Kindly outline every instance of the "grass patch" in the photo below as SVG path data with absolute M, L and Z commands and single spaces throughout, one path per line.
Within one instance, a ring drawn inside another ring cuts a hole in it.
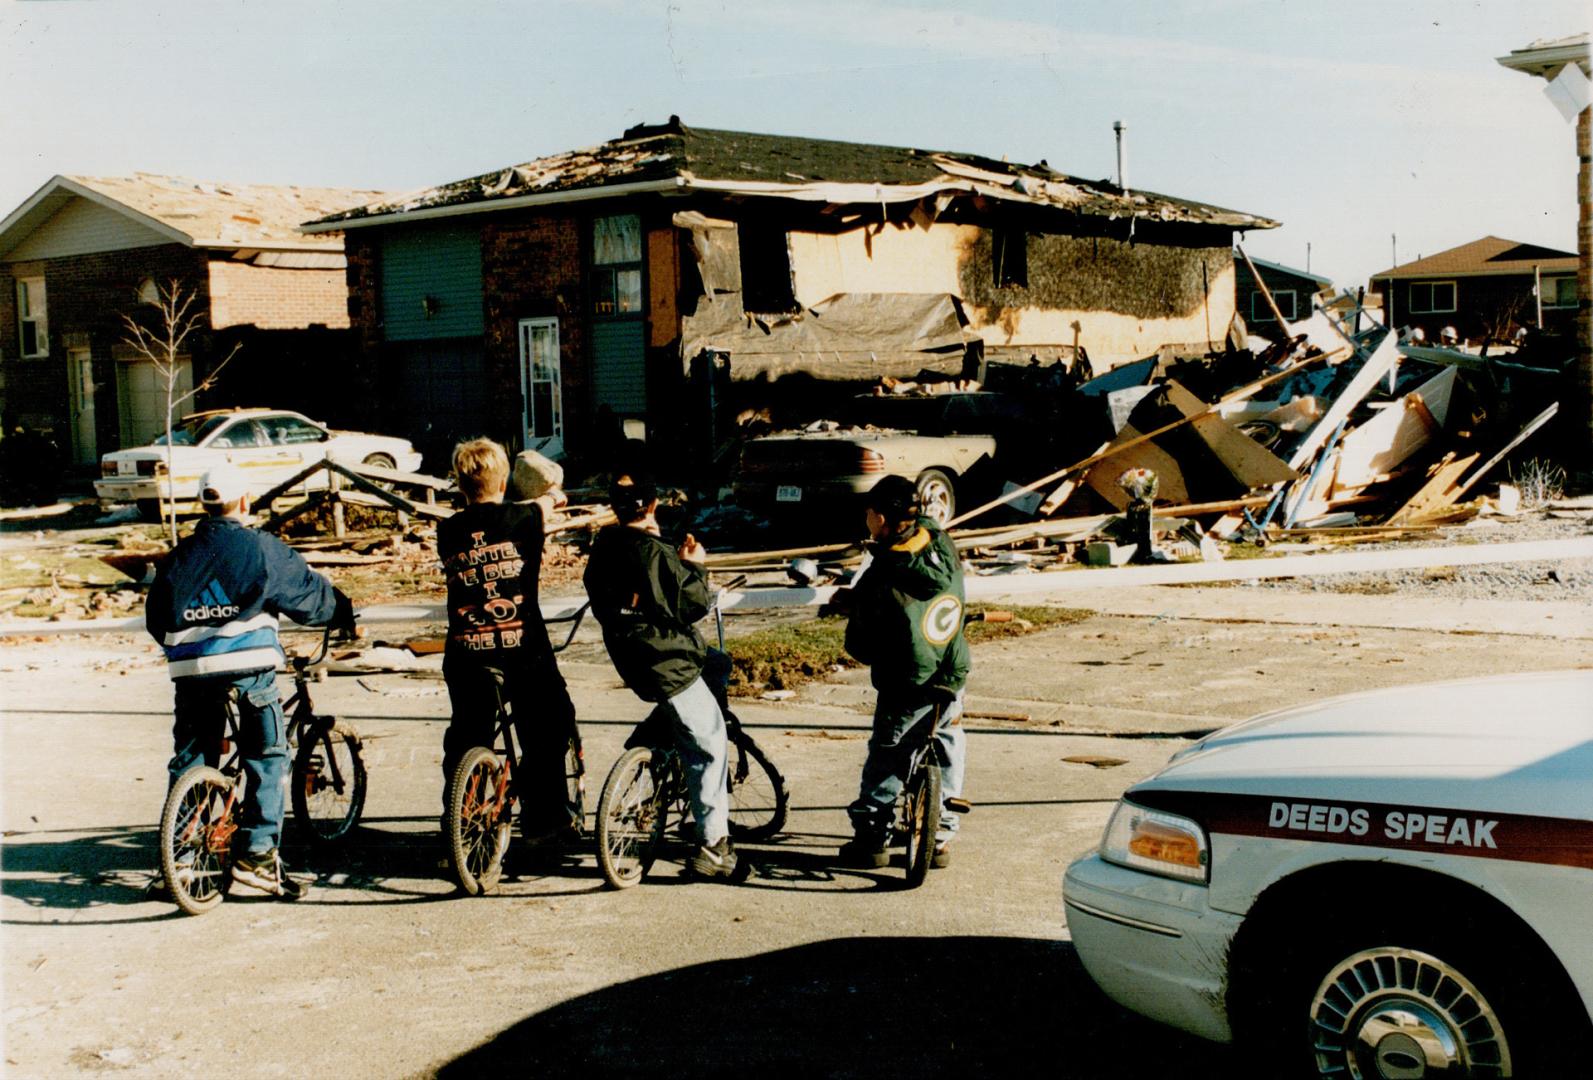
M 728 692 L 733 696 L 754 696 L 768 689 L 793 689 L 805 683 L 828 676 L 836 669 L 861 666 L 843 650 L 847 620 L 840 616 L 817 617 L 727 638 L 726 645 L 734 663 Z M 999 608 L 1013 613 L 1014 621 L 1003 623 L 973 623 L 967 630 L 971 644 L 1015 637 L 1081 621 L 1095 613 L 1085 609 L 1038 606 Z M 971 610 L 988 610 L 985 605 L 974 605 Z

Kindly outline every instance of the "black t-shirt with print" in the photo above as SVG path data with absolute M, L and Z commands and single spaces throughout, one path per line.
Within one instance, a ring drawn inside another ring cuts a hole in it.
M 449 628 L 445 659 L 451 664 L 464 661 L 499 667 L 519 657 L 550 648 L 538 601 L 538 586 L 544 539 L 542 508 L 536 503 L 477 503 L 438 523 L 438 554 L 446 576 Z

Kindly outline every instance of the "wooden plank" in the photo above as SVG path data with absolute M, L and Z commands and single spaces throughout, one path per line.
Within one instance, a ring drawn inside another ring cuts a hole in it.
M 346 466 L 353 472 L 372 480 L 384 483 L 393 483 L 430 490 L 434 492 L 456 490 L 453 481 L 424 474 L 412 473 L 365 464 Z
M 326 458 L 314 462 L 297 473 L 251 500 L 254 505 L 267 505 L 322 469 L 326 468 Z
M 1008 490 L 995 499 L 953 518 L 947 525 L 954 526 L 1007 503 L 1020 496 L 1054 483 L 1066 476 L 1094 465 L 1101 459 L 1101 454 L 1097 453 L 1046 475 L 1021 487 Z M 1233 391 L 1208 408 L 1212 413 L 1225 404 L 1247 399 L 1262 389 L 1298 374 L 1307 367 L 1344 356 L 1351 350 L 1349 345 L 1339 349 L 1306 358 L 1287 368 L 1256 380 Z M 1140 436 L 1141 443 L 1188 423 L 1191 418 L 1186 417 Z M 1128 448 L 1126 443 L 1116 447 L 1113 453 Z
M 1120 435 L 1123 440 L 1123 449 L 1109 450 L 1107 455 L 1085 473 L 1082 481 L 1119 511 L 1126 510 L 1131 499 L 1116 482 L 1126 470 L 1133 468 L 1148 468 L 1156 473 L 1158 480 L 1158 497 L 1181 503 L 1189 500 L 1179 463 L 1158 445 L 1141 437 L 1139 432 L 1131 425 L 1125 425 Z
M 1215 413 L 1211 407 L 1174 380 L 1167 380 L 1167 402 L 1190 419 L 1196 432 L 1244 489 L 1268 488 L 1297 478 L 1299 473 L 1258 443 Z
M 394 509 L 412 513 L 420 513 L 420 507 L 410 500 L 364 477 L 349 467 L 337 462 L 328 460 L 326 466 L 329 472 L 349 480 L 358 489 L 387 503 Z
M 1456 501 L 1468 491 L 1491 469 L 1557 414 L 1559 402 L 1555 402 L 1538 415 L 1522 428 L 1520 432 L 1482 465 L 1465 481 L 1460 485 L 1456 495 Z
M 305 499 L 286 510 L 274 513 L 259 527 L 266 531 L 273 531 L 287 521 L 297 517 L 318 505 L 328 497 L 327 491 L 318 491 L 312 493 Z
M 344 490 L 339 493 L 339 499 L 345 503 L 373 509 L 396 510 L 391 501 L 359 491 Z M 440 520 L 450 517 L 454 512 L 451 508 L 433 505 L 417 504 L 412 512 L 416 515 L 434 520 Z
M 1456 461 L 1454 454 L 1448 454 L 1437 466 L 1427 482 L 1402 506 L 1388 518 L 1388 524 L 1402 524 L 1414 521 L 1425 513 L 1442 509 L 1452 504 L 1458 496 L 1458 478 L 1481 456 L 1475 453 Z

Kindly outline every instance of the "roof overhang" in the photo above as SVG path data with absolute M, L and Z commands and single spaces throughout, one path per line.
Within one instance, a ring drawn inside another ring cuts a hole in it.
M 1582 40 L 1550 44 L 1542 47 L 1531 47 L 1512 51 L 1509 55 L 1496 58 L 1496 62 L 1507 68 L 1547 79 L 1553 79 L 1567 63 L 1577 62 L 1586 75 L 1590 70 L 1590 46 L 1585 36 Z
M 312 222 L 299 227 L 306 234 L 349 231 L 353 229 L 508 210 L 588 201 L 644 194 L 666 194 L 683 193 L 685 179 L 678 178 L 569 190 L 391 212 L 341 220 Z
M 64 176 L 55 175 L 0 223 L 0 259 L 18 246 L 20 242 L 50 219 L 74 197 L 82 198 L 130 218 L 177 243 L 195 247 L 194 237 L 160 220 L 140 212 Z

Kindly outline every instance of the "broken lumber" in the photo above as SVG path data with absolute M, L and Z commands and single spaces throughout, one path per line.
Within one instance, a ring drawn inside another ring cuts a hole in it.
M 1387 523 L 1391 525 L 1407 524 L 1418 521 L 1427 514 L 1441 511 L 1456 502 L 1459 496 L 1458 483 L 1460 476 L 1481 456 L 1475 453 L 1456 461 L 1454 453 L 1449 453 L 1438 463 L 1427 482 L 1402 506 L 1389 517 Z
M 1455 496 L 1456 501 L 1474 486 L 1490 470 L 1557 414 L 1558 404 L 1556 401 L 1526 424 L 1520 432 L 1482 465 L 1466 480 L 1460 484 Z

